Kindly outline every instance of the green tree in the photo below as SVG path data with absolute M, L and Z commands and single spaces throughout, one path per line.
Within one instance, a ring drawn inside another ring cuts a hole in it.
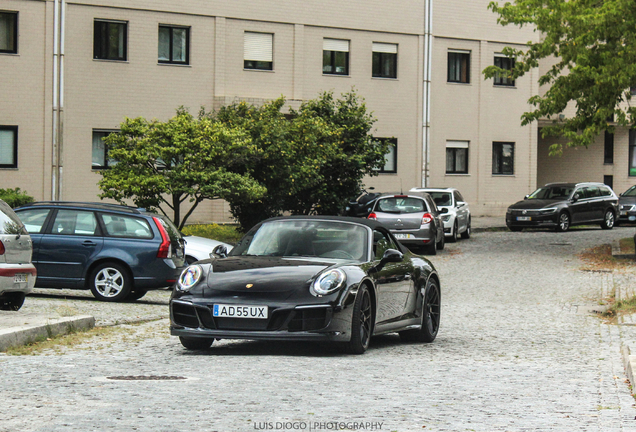
M 516 79 L 539 65 L 540 60 L 555 58 L 556 63 L 539 78 L 539 85 L 549 87 L 544 95 L 532 96 L 529 101 L 534 108 L 522 116 L 522 126 L 543 118 L 553 119 L 552 125 L 542 128 L 543 136 L 561 136 L 566 138 L 569 146 L 589 146 L 603 130 L 613 131 L 613 126 L 607 122 L 613 118 L 616 123 L 623 126 L 633 126 L 635 110 L 630 104 L 631 96 L 630 87 L 636 86 L 636 9 L 632 0 L 518 0 L 512 3 L 491 2 L 488 7 L 499 15 L 498 22 L 503 25 L 532 26 L 541 34 L 539 42 L 528 42 L 527 49 L 505 48 L 504 53 L 517 61 L 509 77 Z M 570 103 L 575 107 L 575 116 L 559 120 L 559 114 L 563 112 Z M 492 77 L 497 73 L 509 73 L 492 65 L 484 70 L 485 77 Z M 551 154 L 561 154 L 562 144 L 555 144 L 551 146 Z
M 267 191 L 250 174 L 246 168 L 248 159 L 258 156 L 259 150 L 244 131 L 205 117 L 197 119 L 180 107 L 175 117 L 166 122 L 148 121 L 142 118 L 127 119 L 121 124 L 120 132 L 111 134 L 105 140 L 112 168 L 101 171 L 102 177 L 98 184 L 102 191 L 101 198 L 112 198 L 122 203 L 129 198 L 138 206 L 168 214 L 166 208 L 172 212 L 171 219 L 181 229 L 198 204 L 207 199 L 244 200 L 260 199 Z M 192 205 L 186 214 L 182 216 L 181 207 L 186 200 Z
M 229 200 L 231 212 L 245 230 L 261 220 L 288 212 L 292 214 L 338 214 L 349 197 L 354 196 L 360 191 L 363 175 L 376 175 L 375 169 L 384 166 L 384 157 L 388 150 L 387 144 L 373 141 L 369 134 L 374 120 L 364 104 L 354 92 L 346 93 L 341 99 L 335 100 L 332 93 L 322 93 L 316 100 L 305 101 L 298 110 L 290 109 L 286 115 L 281 111 L 286 103 L 282 97 L 258 108 L 243 102 L 224 107 L 210 116 L 231 127 L 239 127 L 247 131 L 259 151 L 253 158 L 246 159 L 245 172 L 253 173 L 254 178 L 268 190 L 267 196 L 255 201 L 238 197 Z

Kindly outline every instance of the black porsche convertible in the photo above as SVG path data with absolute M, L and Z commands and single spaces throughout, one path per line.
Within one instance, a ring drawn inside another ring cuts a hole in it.
M 181 274 L 170 299 L 171 334 L 179 337 L 182 345 L 188 349 L 208 349 L 215 339 L 306 340 L 340 342 L 348 353 L 360 354 L 365 352 L 373 335 L 395 332 L 405 341 L 432 342 L 438 333 L 440 321 L 440 282 L 437 272 L 428 260 L 412 253 L 398 242 L 384 226 L 372 220 L 346 217 L 312 216 L 293 216 L 269 219 L 253 227 L 228 255 L 222 246 L 215 249 L 216 258 L 200 261 L 187 267 Z

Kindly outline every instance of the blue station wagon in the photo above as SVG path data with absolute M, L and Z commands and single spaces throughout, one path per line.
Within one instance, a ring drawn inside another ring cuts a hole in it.
M 38 273 L 35 287 L 89 289 L 98 300 L 109 301 L 138 300 L 149 290 L 168 287 L 174 284 L 185 264 L 183 239 L 179 231 L 168 218 L 138 208 L 106 203 L 38 202 L 15 209 L 33 240 L 33 261 Z

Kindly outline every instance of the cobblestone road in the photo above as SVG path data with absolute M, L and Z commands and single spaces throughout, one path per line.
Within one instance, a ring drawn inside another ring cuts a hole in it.
M 139 324 L 121 324 L 107 336 L 55 352 L 45 352 L 32 356 L 0 356 L 0 431 L 178 431 L 331 430 L 344 426 L 354 430 L 411 431 L 636 431 L 635 409 L 620 357 L 620 344 L 636 340 L 636 327 L 604 324 L 587 310 L 595 306 L 608 275 L 580 270 L 583 264 L 575 255 L 584 249 L 634 234 L 634 228 L 619 228 L 609 231 L 594 229 L 558 234 L 550 232 L 478 232 L 470 240 L 448 245 L 444 252 L 432 259 L 442 275 L 442 326 L 436 342 L 427 345 L 403 344 L 395 334 L 374 339 L 370 350 L 364 356 L 346 356 L 327 345 L 233 341 L 217 341 L 210 350 L 200 353 L 185 352 L 176 338 L 169 337 L 166 318 Z M 64 299 L 59 291 L 42 291 L 27 299 L 26 307 L 95 314 L 99 325 L 166 317 L 168 292 L 153 292 L 136 305 L 96 303 L 84 292 L 66 292 L 77 299 Z M 111 380 L 113 376 L 183 377 L 178 380 Z M 613 279 L 625 283 L 635 280 L 629 276 Z

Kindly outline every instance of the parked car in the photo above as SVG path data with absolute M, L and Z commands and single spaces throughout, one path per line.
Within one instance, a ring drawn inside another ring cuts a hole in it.
M 368 347 L 372 335 L 396 332 L 406 341 L 432 342 L 437 335 L 440 321 L 440 281 L 432 264 L 424 258 L 413 254 L 396 240 L 387 228 L 375 221 L 359 218 L 327 216 L 291 216 L 270 219 L 258 224 L 250 230 L 229 254 L 199 262 L 186 268 L 181 275 L 170 300 L 171 334 L 179 337 L 183 346 L 188 349 L 208 349 L 215 339 L 303 340 L 341 342 L 349 353 L 362 354 Z
M 471 215 L 469 206 L 459 191 L 454 188 L 412 188 L 409 192 L 426 192 L 432 197 L 438 209 L 447 209 L 446 213 L 442 215 L 442 219 L 444 226 L 444 233 L 448 241 L 452 242 L 456 242 L 459 234 L 463 239 L 469 239 L 471 234 Z
M 0 199 L 0 310 L 17 311 L 22 307 L 26 294 L 32 291 L 36 280 L 37 272 L 31 261 L 32 255 L 32 241 L 30 236 L 19 218 L 7 203 Z
M 184 235 L 183 237 L 185 241 L 185 259 L 188 265 L 197 261 L 210 258 L 210 254 L 217 246 L 221 245 L 225 246 L 228 253 L 233 247 L 232 245 L 203 237 L 190 235 Z
M 363 189 L 363 193 L 354 200 L 348 202 L 345 211 L 345 216 L 360 217 L 366 218 L 370 214 L 375 203 L 378 197 L 383 194 L 376 192 L 371 192 L 375 189 L 371 187 L 368 191 Z
M 615 224 L 624 223 L 636 223 L 636 184 L 624 192 L 620 194 L 619 199 L 619 210 L 620 212 Z
M 553 228 L 557 231 L 567 231 L 572 225 L 591 224 L 599 224 L 604 229 L 612 229 L 618 216 L 618 198 L 611 188 L 601 183 L 586 182 L 588 183 L 554 183 L 548 184 L 538 189 L 524 199 L 510 206 L 507 211 L 506 218 L 506 225 L 513 231 L 519 231 L 524 228 L 535 227 Z
M 442 217 L 448 210 L 438 210 L 435 203 L 429 194 L 424 192 L 411 192 L 407 194 L 384 194 L 377 199 L 368 219 L 376 220 L 388 227 L 396 238 L 407 247 L 416 248 L 423 248 L 430 254 L 435 255 L 438 250 L 444 250 L 445 238 Z
M 18 208 L 16 212 L 24 223 L 33 240 L 33 263 L 39 272 L 35 287 L 89 289 L 98 300 L 107 301 L 135 300 L 141 298 L 148 290 L 168 287 L 174 284 L 185 264 L 183 239 L 180 233 L 168 218 L 137 208 L 105 203 L 47 202 L 38 202 Z

